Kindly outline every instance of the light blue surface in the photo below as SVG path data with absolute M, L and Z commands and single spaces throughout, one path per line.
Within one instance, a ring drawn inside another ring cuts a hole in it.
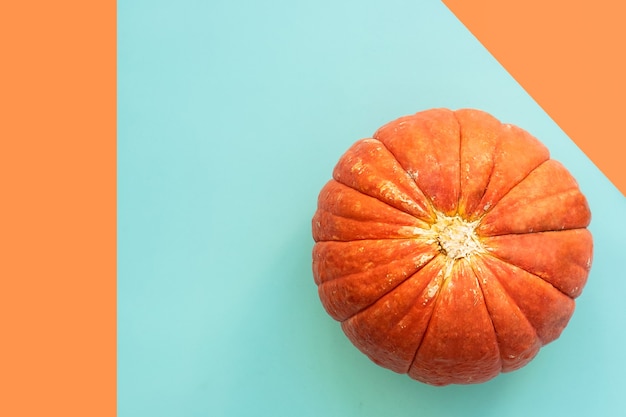
M 255 416 L 601 416 L 622 416 L 626 310 L 623 303 L 626 281 L 623 270 L 626 200 L 439 1 L 279 1 L 261 2 L 129 0 L 119 2 L 119 161 L 118 396 L 120 417 Z M 530 366 L 482 385 L 434 388 L 375 366 L 352 346 L 319 303 L 310 268 L 310 221 L 315 209 L 317 195 L 340 155 L 356 140 L 372 134 L 380 125 L 405 114 L 440 106 L 452 108 L 471 107 L 486 110 L 505 122 L 516 123 L 540 138 L 577 178 L 591 205 L 596 250 L 593 269 L 572 321 L 559 340 L 544 348 Z

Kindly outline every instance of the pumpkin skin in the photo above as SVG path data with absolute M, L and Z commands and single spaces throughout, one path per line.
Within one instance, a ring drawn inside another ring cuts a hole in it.
M 592 213 L 575 180 L 561 164 L 551 159 L 547 148 L 523 129 L 499 121 L 485 112 L 471 109 L 433 109 L 397 119 L 380 128 L 371 138 L 359 140 L 341 157 L 330 180 L 321 190 L 312 224 L 313 239 L 313 273 L 321 302 L 330 316 L 337 320 L 352 343 L 376 364 L 431 385 L 484 383 L 502 372 L 517 370 L 532 360 L 542 346 L 558 338 L 573 314 L 575 302 L 586 282 L 591 265 L 593 245 L 588 227 Z

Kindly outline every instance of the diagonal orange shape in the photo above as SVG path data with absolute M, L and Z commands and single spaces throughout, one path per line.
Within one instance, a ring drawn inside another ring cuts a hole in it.
M 626 91 L 626 26 L 622 22 L 626 16 L 626 3 L 604 0 L 583 3 L 560 0 L 547 1 L 539 0 L 510 1 L 482 0 L 467 1 L 457 0 L 443 0 L 443 2 L 551 117 L 622 193 L 626 196 L 626 166 L 624 160 L 626 145 L 626 133 L 623 128 Z

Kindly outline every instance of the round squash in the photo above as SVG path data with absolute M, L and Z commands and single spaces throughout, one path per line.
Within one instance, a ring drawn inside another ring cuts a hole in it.
M 469 109 L 456 110 L 432 109 L 394 120 L 378 130 L 371 138 L 359 140 L 341 157 L 330 180 L 321 190 L 312 223 L 313 239 L 313 274 L 324 309 L 336 320 L 352 343 L 376 364 L 431 385 L 482 383 L 504 372 L 516 370 L 530 362 L 542 346 L 558 338 L 574 312 L 575 300 L 586 283 L 592 260 L 592 237 L 587 228 L 591 216 L 588 204 L 571 174 L 558 162 L 551 159 L 547 148 L 522 128 L 500 122 L 485 112 Z

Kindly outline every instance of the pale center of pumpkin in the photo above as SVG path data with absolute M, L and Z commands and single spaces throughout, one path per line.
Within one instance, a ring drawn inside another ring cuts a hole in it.
M 436 222 L 432 225 L 431 229 L 437 241 L 441 251 L 450 258 L 455 260 L 466 257 L 474 253 L 485 252 L 484 248 L 475 232 L 477 226 L 480 221 L 467 221 L 457 215 L 451 217 L 438 213 Z

